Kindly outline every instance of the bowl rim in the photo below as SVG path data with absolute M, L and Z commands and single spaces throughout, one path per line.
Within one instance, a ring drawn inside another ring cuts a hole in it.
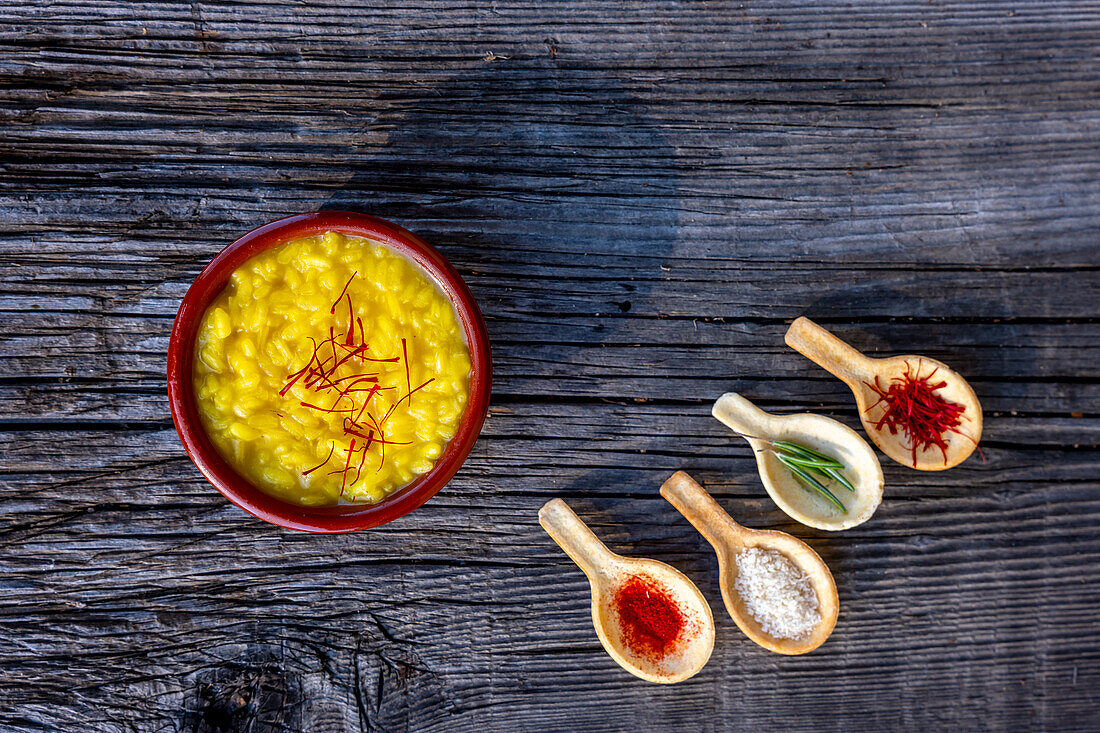
M 167 357 L 167 379 L 169 403 L 175 427 L 187 454 L 206 479 L 231 502 L 256 517 L 276 525 L 300 531 L 323 533 L 348 532 L 375 527 L 401 517 L 420 506 L 447 484 L 467 458 L 477 440 L 487 414 L 491 389 L 491 354 L 486 325 L 474 297 L 457 271 L 439 251 L 416 235 L 395 224 L 373 216 L 345 211 L 319 211 L 286 217 L 257 227 L 232 242 L 217 254 L 191 284 L 180 305 L 172 328 Z M 322 234 L 330 230 L 378 241 L 419 265 L 438 285 L 453 305 L 469 346 L 471 362 L 470 392 L 456 433 L 430 471 L 375 504 L 308 507 L 292 504 L 267 494 L 243 477 L 220 455 L 202 427 L 192 383 L 193 357 L 198 329 L 208 305 L 223 291 L 233 271 L 256 254 L 296 238 Z

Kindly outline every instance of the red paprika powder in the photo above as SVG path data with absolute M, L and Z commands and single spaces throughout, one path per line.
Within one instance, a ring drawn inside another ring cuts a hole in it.
M 684 634 L 687 624 L 684 613 L 665 588 L 646 576 L 632 575 L 617 587 L 612 604 L 619 619 L 623 642 L 635 653 L 656 661 L 672 650 Z

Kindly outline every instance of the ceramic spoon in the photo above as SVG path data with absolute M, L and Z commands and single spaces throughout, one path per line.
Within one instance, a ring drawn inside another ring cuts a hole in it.
M 693 524 L 714 548 L 718 558 L 721 590 L 726 609 L 737 625 L 752 641 L 769 650 L 786 655 L 804 654 L 818 647 L 829 637 L 836 623 L 839 605 L 834 579 L 827 566 L 808 545 L 788 534 L 772 530 L 752 530 L 737 524 L 700 485 L 687 474 L 679 470 L 662 485 L 660 493 Z M 736 587 L 739 572 L 737 560 L 739 553 L 748 548 L 778 551 L 802 570 L 817 597 L 820 620 L 806 635 L 796 639 L 777 637 L 764 631 L 760 623 L 747 609 Z
M 675 683 L 691 677 L 705 665 L 713 648 L 715 632 L 713 619 L 709 605 L 699 590 L 687 577 L 667 564 L 651 559 L 624 557 L 610 551 L 561 499 L 552 499 L 539 510 L 539 522 L 552 538 L 586 574 L 590 582 L 592 619 L 599 639 L 608 654 L 627 671 L 645 680 L 660 683 Z M 634 650 L 628 642 L 614 601 L 618 588 L 633 576 L 641 577 L 648 585 L 659 588 L 672 598 L 685 618 L 684 630 L 675 645 L 662 654 Z
M 852 429 L 833 419 L 812 414 L 773 415 L 763 411 L 739 394 L 727 393 L 718 399 L 712 408 L 712 415 L 746 439 L 752 447 L 761 479 L 767 491 L 779 508 L 794 519 L 808 526 L 831 531 L 846 529 L 861 524 L 871 517 L 881 501 L 883 486 L 883 472 L 873 449 Z M 846 465 L 843 473 L 855 490 L 850 491 L 838 482 L 815 475 L 839 500 L 844 510 L 798 479 L 791 469 L 781 463 L 770 446 L 770 441 L 788 441 L 833 457 Z
M 786 343 L 846 383 L 854 393 L 860 417 L 866 431 L 878 447 L 895 461 L 920 470 L 943 470 L 954 466 L 966 459 L 977 446 L 982 430 L 982 413 L 980 404 L 972 388 L 961 376 L 939 361 L 924 356 L 908 355 L 886 358 L 869 358 L 804 316 L 793 321 L 785 336 Z M 915 376 L 926 376 L 935 370 L 934 382 L 947 382 L 936 394 L 964 408 L 959 433 L 948 431 L 942 434 L 947 444 L 946 455 L 936 447 L 928 446 L 916 451 L 916 459 L 908 436 L 902 431 L 892 435 L 886 427 L 880 431 L 875 425 L 885 411 L 878 394 L 866 385 L 875 383 L 876 376 L 882 388 L 888 387 L 892 380 L 905 374 L 907 369 Z

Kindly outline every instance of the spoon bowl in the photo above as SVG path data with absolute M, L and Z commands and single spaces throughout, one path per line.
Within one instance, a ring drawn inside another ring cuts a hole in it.
M 660 494 L 694 525 L 715 550 L 719 566 L 719 582 L 726 609 L 739 628 L 755 643 L 774 652 L 787 655 L 799 655 L 814 650 L 828 638 L 835 626 L 839 610 L 839 603 L 834 579 L 827 566 L 809 546 L 789 534 L 772 530 L 752 530 L 737 524 L 698 483 L 683 471 L 678 471 L 661 486 Z M 797 567 L 807 579 L 817 599 L 819 620 L 809 632 L 798 638 L 780 637 L 765 631 L 759 620 L 752 615 L 737 589 L 739 570 L 737 559 L 741 552 L 752 548 L 777 551 Z
M 799 317 L 792 323 L 785 336 L 786 343 L 846 383 L 854 394 L 860 418 L 868 435 L 885 454 L 901 464 L 921 470 L 942 470 L 953 467 L 967 458 L 977 447 L 982 431 L 982 410 L 976 394 L 964 378 L 941 362 L 924 356 L 908 355 L 885 358 L 867 357 L 806 317 Z M 938 396 L 963 408 L 958 432 L 948 431 L 942 434 L 947 447 L 943 451 L 933 446 L 914 447 L 908 435 L 903 430 L 893 434 L 885 427 L 880 430 L 877 426 L 885 411 L 885 406 L 871 386 L 876 384 L 885 389 L 894 380 L 909 374 L 915 377 L 927 377 L 934 372 L 936 380 L 945 384 L 935 392 Z
M 539 523 L 588 577 L 591 589 L 591 613 L 597 636 L 607 653 L 627 671 L 642 679 L 657 683 L 674 683 L 690 678 L 706 664 L 712 652 L 715 633 L 713 617 L 708 603 L 694 583 L 676 569 L 664 563 L 646 558 L 628 558 L 611 552 L 561 499 L 552 499 L 539 510 Z M 629 582 L 642 583 L 643 593 L 653 590 L 656 596 L 669 599 L 682 616 L 683 623 L 676 637 L 658 650 L 651 645 L 647 629 L 642 629 L 642 639 L 630 628 L 631 620 L 625 620 L 616 600 L 620 590 Z
M 814 414 L 773 415 L 763 411 L 739 394 L 727 393 L 717 400 L 712 409 L 713 416 L 746 439 L 753 449 L 761 479 L 769 495 L 786 514 L 805 525 L 831 531 L 843 530 L 863 523 L 873 515 L 881 500 L 884 482 L 881 466 L 872 448 L 852 429 L 833 419 Z M 855 490 L 849 491 L 832 481 L 833 492 L 843 506 L 842 510 L 798 479 L 792 471 L 779 460 L 770 448 L 770 441 L 789 441 L 835 458 L 845 465 L 844 473 Z

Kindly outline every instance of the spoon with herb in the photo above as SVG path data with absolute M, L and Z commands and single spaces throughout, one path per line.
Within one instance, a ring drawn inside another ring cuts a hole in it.
M 982 432 L 982 409 L 974 391 L 964 378 L 939 361 L 923 356 L 909 355 L 886 358 L 869 358 L 809 319 L 801 316 L 793 322 L 785 336 L 786 343 L 846 383 L 853 392 L 861 420 L 867 433 L 879 448 L 895 461 L 920 470 L 943 470 L 961 463 L 977 448 Z
M 873 450 L 854 430 L 831 418 L 810 414 L 776 415 L 765 412 L 737 393 L 727 393 L 718 399 L 712 408 L 712 415 L 747 440 L 753 449 L 759 473 L 766 490 L 781 510 L 801 523 L 823 530 L 843 530 L 860 524 L 872 516 L 881 500 L 884 481 L 881 467 Z
M 611 552 L 562 499 L 552 499 L 539 510 L 539 521 L 548 534 L 585 573 L 590 582 L 592 619 L 600 642 L 611 657 L 627 671 L 650 682 L 675 683 L 691 677 L 705 665 L 713 649 L 715 628 L 709 604 L 692 581 L 670 565 L 648 558 L 629 558 Z
M 678 471 L 662 485 L 660 492 L 704 537 L 715 549 L 719 566 L 719 584 L 727 611 L 738 626 L 752 641 L 774 652 L 791 655 L 804 654 L 820 646 L 831 634 L 840 610 L 834 578 L 823 560 L 805 543 L 786 533 L 772 530 L 754 530 L 741 526 L 728 515 L 707 491 L 683 471 Z

